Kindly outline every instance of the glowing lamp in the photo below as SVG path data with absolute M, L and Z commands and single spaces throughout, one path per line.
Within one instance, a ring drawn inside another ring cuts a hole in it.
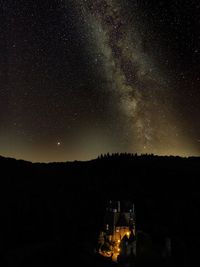
M 130 233 L 131 232 L 127 232 L 126 234 L 129 238 Z

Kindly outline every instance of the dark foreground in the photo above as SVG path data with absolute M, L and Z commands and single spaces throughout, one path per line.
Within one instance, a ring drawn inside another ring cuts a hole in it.
M 0 258 L 1 266 L 69 266 L 69 264 L 77 266 L 111 266 L 116 264 L 95 255 L 94 250 L 99 232 L 102 226 L 106 204 L 108 199 L 126 199 L 136 203 L 137 230 L 148 233 L 151 237 L 158 250 L 164 236 L 171 237 L 172 252 L 171 258 L 166 261 L 161 261 L 157 258 L 151 257 L 147 254 L 146 259 L 137 259 L 136 266 L 199 266 L 200 232 L 200 190 L 198 181 L 200 177 L 200 158 L 194 158 L 185 159 L 170 157 L 136 156 L 124 155 L 120 156 L 116 155 L 88 162 L 37 164 L 12 159 L 0 158 L 1 177 L 0 185 L 1 207 L 1 219 Z

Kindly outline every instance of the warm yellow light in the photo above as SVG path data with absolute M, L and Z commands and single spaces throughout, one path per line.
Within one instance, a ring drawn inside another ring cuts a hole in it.
M 118 243 L 120 243 L 120 240 L 117 240 Z
M 120 249 L 120 248 L 117 249 L 119 253 Z
M 130 233 L 131 232 L 127 232 L 126 234 L 129 238 Z

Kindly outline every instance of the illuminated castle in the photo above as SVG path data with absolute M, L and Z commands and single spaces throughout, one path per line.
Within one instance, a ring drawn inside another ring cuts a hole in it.
M 136 255 L 136 251 L 135 228 L 135 211 L 134 204 L 130 203 L 126 201 L 109 201 L 104 220 L 104 228 L 99 237 L 98 244 L 98 253 L 106 257 L 111 257 L 113 261 L 117 261 L 121 258 L 129 257 L 131 255 Z

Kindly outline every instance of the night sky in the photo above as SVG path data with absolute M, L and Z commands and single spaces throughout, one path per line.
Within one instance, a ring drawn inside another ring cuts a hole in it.
M 0 0 L 0 127 L 0 155 L 33 161 L 57 161 L 88 160 L 108 152 L 154 153 L 160 155 L 178 155 L 183 156 L 200 155 L 200 2 L 191 0 L 158 1 L 138 0 L 41 0 Z

